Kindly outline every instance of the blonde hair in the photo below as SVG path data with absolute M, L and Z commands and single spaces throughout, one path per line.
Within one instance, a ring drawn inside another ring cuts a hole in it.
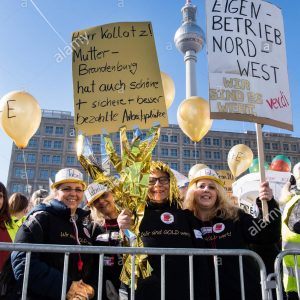
M 90 207 L 91 215 L 90 215 L 93 222 L 98 225 L 103 226 L 104 226 L 105 222 L 105 218 L 103 214 L 92 204 Z
M 170 183 L 169 200 L 170 204 L 175 203 L 176 203 L 180 206 L 181 206 L 180 199 L 180 192 L 177 184 L 177 180 L 172 171 L 168 165 L 160 161 L 151 161 L 150 168 L 150 172 L 152 172 L 158 170 L 163 172 L 169 175 Z
M 235 221 L 238 219 L 238 215 L 239 209 L 231 203 L 223 187 L 211 180 L 211 183 L 215 186 L 217 193 L 217 199 L 215 205 L 210 212 L 208 216 L 209 221 L 215 217 L 219 217 L 223 219 L 230 219 Z M 196 202 L 194 194 L 197 189 L 196 184 L 198 182 L 193 183 L 188 189 L 184 202 L 184 208 L 185 208 L 193 212 L 194 215 L 200 220 L 200 209 Z M 207 220 L 202 220 L 205 221 Z

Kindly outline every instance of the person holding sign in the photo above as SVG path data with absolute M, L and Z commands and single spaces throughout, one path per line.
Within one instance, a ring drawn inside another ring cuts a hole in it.
M 117 218 L 119 214 L 115 205 L 114 198 L 112 192 L 106 184 L 101 184 L 94 182 L 90 184 L 85 192 L 88 207 L 90 207 L 92 221 L 89 225 L 93 245 L 98 246 L 121 246 L 121 240 L 119 232 L 119 227 L 117 222 Z M 118 293 L 121 283 L 119 279 L 123 264 L 123 260 L 122 255 L 105 254 L 104 258 L 103 281 L 103 291 L 102 300 L 109 300 L 118 299 Z M 97 275 L 99 270 L 96 267 Z M 99 257 L 97 254 L 97 258 L 99 261 Z M 96 262 L 95 265 L 99 265 Z
M 270 214 L 270 223 L 263 223 L 261 214 L 256 219 L 237 207 L 232 205 L 230 201 L 227 197 L 222 182 L 215 171 L 209 168 L 205 168 L 198 171 L 190 182 L 187 194 L 184 203 L 184 207 L 192 211 L 199 221 L 199 225 L 203 238 L 206 243 L 206 247 L 216 249 L 249 249 L 249 243 L 265 244 L 277 242 L 280 238 L 280 212 L 267 181 L 262 183 L 259 190 L 259 197 L 257 202 L 265 201 L 267 201 Z M 220 295 L 220 299 L 240 300 L 241 296 L 239 262 L 237 257 L 229 256 L 218 256 L 218 266 Z M 259 271 L 255 262 L 248 257 L 244 257 L 243 262 L 245 293 L 245 300 L 261 299 Z
M 179 193 L 175 177 L 168 165 L 161 162 L 151 162 L 147 202 L 144 211 L 144 215 L 139 228 L 139 233 L 142 239 L 144 247 L 175 248 L 204 248 L 204 243 L 200 232 L 197 228 L 197 221 L 191 213 L 187 210 L 182 210 L 180 207 Z M 165 300 L 189 299 L 189 266 L 188 257 L 180 256 L 167 256 L 165 263 Z M 136 300 L 161 299 L 161 279 L 160 256 L 148 256 L 149 263 L 153 270 L 150 277 L 138 279 L 135 295 Z M 208 274 L 209 272 L 206 258 L 200 256 L 194 258 L 194 275 L 195 289 L 195 299 L 210 299 L 208 296 Z M 124 230 L 131 228 L 131 220 L 130 215 L 126 211 L 122 211 L 118 218 L 119 227 Z
M 282 250 L 300 250 L 300 221 L 299 217 L 300 213 L 300 163 L 297 163 L 293 169 L 293 174 L 290 179 L 285 185 L 282 189 L 281 202 L 285 204 L 283 212 L 282 223 Z M 286 293 L 288 300 L 295 300 L 299 299 L 298 295 L 297 280 L 295 267 L 299 269 L 300 265 L 299 259 L 296 267 L 295 264 L 294 256 L 284 256 L 283 261 L 283 281 L 284 289 Z
M 92 245 L 88 230 L 84 224 L 85 220 L 89 213 L 78 207 L 82 200 L 86 184 L 83 180 L 83 174 L 76 169 L 68 168 L 59 170 L 55 177 L 55 182 L 51 185 L 52 193 L 49 197 L 49 204 L 42 203 L 33 209 L 17 233 L 15 240 L 16 243 L 50 244 L 76 245 Z M 32 253 L 30 263 L 28 287 L 28 299 L 33 299 L 56 300 L 61 298 L 63 277 L 64 261 L 64 253 Z M 94 295 L 94 288 L 88 284 L 92 279 L 92 256 L 78 253 L 74 253 L 69 256 L 66 297 L 68 300 L 81 299 L 83 300 L 92 299 Z M 20 251 L 13 251 L 11 257 L 12 265 L 19 292 L 20 293 L 25 270 L 26 252 Z

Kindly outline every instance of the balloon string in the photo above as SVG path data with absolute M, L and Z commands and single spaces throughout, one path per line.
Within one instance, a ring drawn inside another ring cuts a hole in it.
M 199 163 L 197 161 L 197 159 L 196 146 L 197 142 L 194 142 L 194 152 L 195 164 Z
M 25 152 L 23 148 L 22 151 L 23 155 L 24 167 L 25 173 L 26 185 L 26 189 L 28 196 L 30 196 L 29 187 L 28 176 L 27 171 L 27 167 L 26 163 Z

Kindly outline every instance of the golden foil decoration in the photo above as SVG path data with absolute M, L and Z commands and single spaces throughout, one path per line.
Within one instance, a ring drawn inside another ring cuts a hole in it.
M 144 215 L 144 211 L 148 192 L 148 187 L 150 168 L 152 156 L 152 152 L 158 142 L 160 131 L 159 126 L 153 126 L 147 133 L 145 138 L 141 140 L 141 135 L 136 135 L 130 144 L 126 135 L 126 126 L 120 129 L 121 158 L 117 153 L 109 136 L 104 136 L 106 151 L 110 161 L 121 177 L 117 180 L 113 177 L 104 174 L 104 170 L 99 166 L 96 160 L 89 152 L 92 152 L 87 140 L 83 136 L 78 136 L 77 143 L 77 153 L 78 159 L 83 167 L 97 183 L 107 184 L 114 194 L 117 207 L 124 209 L 129 209 L 133 214 L 134 225 L 131 230 L 136 238 L 132 241 L 131 246 L 136 247 L 143 247 L 142 241 L 139 235 L 139 229 L 140 223 Z M 151 275 L 152 270 L 147 260 L 147 255 L 136 255 L 136 262 L 135 271 L 136 283 L 138 277 L 146 278 Z M 131 255 L 124 255 L 124 263 L 120 278 L 125 284 L 130 285 L 131 277 Z

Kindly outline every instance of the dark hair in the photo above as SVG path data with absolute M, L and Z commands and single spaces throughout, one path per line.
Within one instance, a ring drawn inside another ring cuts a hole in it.
M 15 193 L 11 195 L 9 199 L 9 211 L 12 215 L 16 213 L 18 213 L 22 211 L 28 207 L 29 202 L 28 198 L 24 195 L 20 193 Z
M 0 192 L 2 192 L 3 196 L 3 204 L 0 210 L 0 226 L 1 228 L 5 228 L 5 222 L 11 225 L 12 224 L 12 220 L 9 211 L 9 207 L 7 190 L 3 183 L 1 181 L 0 183 Z

